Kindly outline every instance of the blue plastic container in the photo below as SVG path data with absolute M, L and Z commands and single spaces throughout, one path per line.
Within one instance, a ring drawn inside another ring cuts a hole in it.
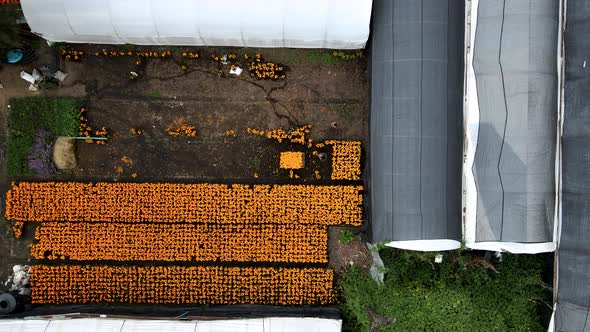
M 21 50 L 17 49 L 9 51 L 6 54 L 6 59 L 8 63 L 13 64 L 17 63 L 22 60 L 23 56 L 23 52 Z

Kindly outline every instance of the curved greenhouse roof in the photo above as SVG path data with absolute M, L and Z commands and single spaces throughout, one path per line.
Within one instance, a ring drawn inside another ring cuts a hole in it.
M 566 34 L 564 38 L 565 52 L 565 74 L 564 113 L 562 143 L 563 152 L 562 195 L 562 219 L 558 252 L 558 286 L 555 322 L 555 331 L 588 331 L 590 327 L 589 317 L 590 307 L 590 171 L 587 158 L 590 154 L 590 100 L 588 96 L 590 92 L 590 77 L 587 64 L 590 45 L 590 7 L 586 0 L 567 0 Z
M 369 35 L 371 0 L 252 0 L 248 1 L 236 0 L 217 1 L 213 0 L 122 0 L 20 0 L 26 18 L 33 32 L 52 42 L 154 45 L 192 45 L 260 47 L 334 48 L 341 49 L 355 49 L 364 48 Z
M 460 247 L 461 233 L 461 193 L 463 73 L 464 8 L 464 1 L 446 0 L 375 0 L 374 5 L 373 30 L 371 50 L 370 188 L 371 202 L 371 223 L 374 242 L 388 241 L 389 245 L 407 249 L 428 250 L 454 249 Z
M 487 0 L 473 2 L 470 39 L 472 50 L 468 56 L 467 77 L 466 134 L 467 156 L 464 168 L 466 183 L 466 212 L 465 235 L 467 247 L 497 251 L 506 250 L 517 252 L 541 252 L 554 250 L 554 228 L 556 217 L 557 190 L 556 185 L 556 162 L 558 102 L 558 77 L 557 66 L 559 2 L 554 0 L 523 1 L 519 0 Z

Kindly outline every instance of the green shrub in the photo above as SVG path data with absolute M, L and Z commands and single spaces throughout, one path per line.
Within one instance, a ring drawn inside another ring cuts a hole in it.
M 30 175 L 30 171 L 27 164 L 27 157 L 33 144 L 35 132 L 41 129 L 47 130 L 57 136 L 74 136 L 78 133 L 81 102 L 79 99 L 70 98 L 27 97 L 25 98 L 14 98 L 9 101 L 10 107 L 8 114 L 8 131 L 6 153 L 6 172 L 8 176 L 15 176 Z
M 350 230 L 344 229 L 346 230 L 341 230 L 339 233 L 339 242 L 342 244 L 347 244 L 351 243 L 354 239 L 354 235 Z
M 369 317 L 369 309 L 386 318 L 395 319 L 381 327 L 380 331 L 542 331 L 539 314 L 539 308 L 545 295 L 542 283 L 543 257 L 528 255 L 504 255 L 503 261 L 492 265 L 470 252 L 454 252 L 444 253 L 443 263 L 439 264 L 434 263 L 435 253 L 418 253 L 390 249 L 381 252 L 387 272 L 383 286 L 375 283 L 366 272 L 356 269 L 346 273 L 341 279 L 340 284 L 344 301 L 342 308 L 346 329 L 353 331 L 371 331 L 372 321 Z
M 335 57 L 330 54 L 331 53 L 320 51 L 311 51 L 307 53 L 306 54 L 306 58 L 307 62 L 311 63 L 328 64 L 335 64 L 339 62 L 339 60 Z

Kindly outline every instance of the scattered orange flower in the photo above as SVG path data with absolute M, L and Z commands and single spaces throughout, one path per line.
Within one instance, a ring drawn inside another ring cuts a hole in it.
M 280 143 L 284 141 L 306 145 L 311 144 L 312 139 L 306 139 L 306 135 L 310 132 L 311 125 L 305 125 L 305 126 L 288 131 L 288 132 L 282 129 L 279 129 L 267 131 L 250 128 L 247 128 L 247 132 L 256 135 L 267 138 L 276 140 Z

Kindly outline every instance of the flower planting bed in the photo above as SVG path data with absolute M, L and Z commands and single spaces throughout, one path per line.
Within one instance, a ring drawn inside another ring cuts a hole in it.
M 24 224 L 39 222 L 31 248 L 31 256 L 37 260 L 31 272 L 32 304 L 82 304 L 105 303 L 197 305 L 254 304 L 281 305 L 326 305 L 335 303 L 334 276 L 332 270 L 325 267 L 328 262 L 328 225 L 360 225 L 362 221 L 362 185 L 283 185 L 127 183 L 22 182 L 13 184 L 6 196 L 6 217 Z
M 31 247 L 31 254 L 36 259 L 62 260 L 66 258 L 76 261 L 102 260 L 123 261 L 149 261 L 248 262 L 311 263 L 327 263 L 327 230 L 325 226 L 296 224 L 290 225 L 259 224 L 249 225 L 162 224 L 88 223 L 84 222 L 70 223 L 47 222 L 36 228 L 35 241 Z
M 360 180 L 361 172 L 361 142 L 357 141 L 346 141 L 328 140 L 325 144 L 333 146 L 332 169 L 332 173 L 331 178 L 334 180 Z
M 153 304 L 207 304 L 211 305 L 238 304 L 302 305 L 306 304 L 325 305 L 334 303 L 333 270 L 317 268 L 295 268 L 199 267 L 155 266 L 141 267 L 87 266 L 58 266 L 36 265 L 31 269 L 32 303 L 36 304 L 109 303 Z
M 122 222 L 152 222 L 173 223 L 177 222 L 230 224 L 235 223 L 269 223 L 288 224 L 293 223 L 335 225 L 346 224 L 358 226 L 362 224 L 362 187 L 351 185 L 327 186 L 297 185 L 255 185 L 187 184 L 123 183 L 101 183 L 47 182 L 41 183 L 24 182 L 13 185 L 6 195 L 6 219 L 19 221 Z

